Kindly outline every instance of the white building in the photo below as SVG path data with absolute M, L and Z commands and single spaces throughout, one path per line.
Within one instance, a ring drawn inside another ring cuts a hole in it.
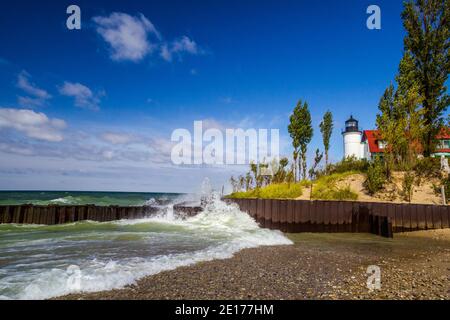
M 386 146 L 384 142 L 379 139 L 379 134 L 378 130 L 360 130 L 357 120 L 351 116 L 345 123 L 345 130 L 342 132 L 344 145 L 344 158 L 355 156 L 356 159 L 365 159 L 369 160 L 373 159 L 375 155 L 383 156 L 384 150 Z M 450 158 L 450 128 L 444 128 L 436 137 L 438 144 L 435 151 L 432 155 L 434 157 L 443 157 Z
M 385 146 L 384 142 L 377 138 L 378 134 L 378 130 L 360 130 L 357 120 L 351 116 L 345 123 L 345 130 L 342 132 L 344 144 L 344 158 L 350 157 L 354 157 L 357 159 L 366 159 L 370 160 L 376 155 L 382 155 L 384 151 Z
M 344 145 L 344 158 L 351 157 L 355 157 L 356 159 L 360 159 L 365 158 L 365 146 L 362 142 L 363 132 L 359 129 L 358 125 L 358 121 L 351 116 L 345 123 L 345 130 L 342 132 Z

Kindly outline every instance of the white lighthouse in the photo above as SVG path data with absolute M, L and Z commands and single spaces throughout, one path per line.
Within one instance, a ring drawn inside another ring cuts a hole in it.
M 363 159 L 363 146 L 361 142 L 362 138 L 362 131 L 360 131 L 358 125 L 358 121 L 351 116 L 345 123 L 345 129 L 342 133 L 344 142 L 344 158 L 350 157 L 354 156 L 357 159 Z

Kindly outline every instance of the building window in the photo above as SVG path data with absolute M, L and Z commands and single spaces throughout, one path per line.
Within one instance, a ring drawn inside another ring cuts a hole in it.
M 386 143 L 383 141 L 377 141 L 378 146 L 380 149 L 384 149 L 386 147 Z
M 438 144 L 438 149 L 450 149 L 450 140 L 440 140 Z

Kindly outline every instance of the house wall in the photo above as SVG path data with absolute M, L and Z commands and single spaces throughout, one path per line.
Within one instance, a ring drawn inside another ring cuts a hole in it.
M 361 145 L 361 156 L 362 154 L 361 158 L 364 159 L 370 159 L 370 153 L 368 148 L 368 144 L 364 142 L 362 142 Z

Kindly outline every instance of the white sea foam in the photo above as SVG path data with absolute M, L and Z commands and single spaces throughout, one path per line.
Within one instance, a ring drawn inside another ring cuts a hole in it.
M 144 205 L 149 206 L 154 205 L 158 202 L 153 198 L 148 199 L 150 200 L 145 201 Z
M 79 262 L 76 267 L 66 267 L 73 262 L 68 261 L 64 267 L 56 267 L 42 271 L 25 270 L 0 278 L 0 299 L 43 299 L 76 292 L 89 292 L 107 290 L 118 288 L 134 283 L 137 279 L 150 275 L 203 261 L 228 258 L 241 249 L 269 245 L 287 245 L 293 243 L 280 232 L 259 228 L 256 222 L 246 214 L 240 211 L 237 206 L 225 204 L 215 195 L 202 213 L 196 216 L 184 220 L 178 219 L 171 213 L 169 205 L 164 214 L 145 219 L 117 221 L 110 223 L 119 227 L 139 226 L 153 223 L 180 228 L 191 234 L 198 235 L 199 239 L 214 239 L 213 244 L 202 249 L 182 253 L 140 257 L 131 255 L 127 257 L 104 259 L 90 258 Z
M 60 204 L 71 204 L 77 201 L 74 201 L 74 197 L 68 196 L 69 197 L 58 198 L 50 200 L 49 203 Z

